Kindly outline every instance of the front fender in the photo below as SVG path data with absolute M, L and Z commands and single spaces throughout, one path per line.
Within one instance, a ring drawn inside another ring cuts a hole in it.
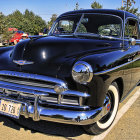
M 84 86 L 86 86 L 88 90 L 88 94 L 89 92 L 91 96 L 86 102 L 86 104 L 93 107 L 99 107 L 103 105 L 105 96 L 107 92 L 109 86 L 115 79 L 120 78 L 124 79 L 124 71 L 125 67 L 123 67 L 123 63 L 124 65 L 127 61 L 128 53 L 121 50 L 113 50 L 115 51 L 102 52 L 102 53 L 85 56 L 77 60 L 80 61 L 84 61 L 88 63 L 92 66 L 94 75 L 92 81 L 86 85 Z M 126 77 L 130 80 L 127 81 L 130 81 L 131 75 L 130 77 Z M 121 66 L 122 64 L 122 67 L 118 67 Z

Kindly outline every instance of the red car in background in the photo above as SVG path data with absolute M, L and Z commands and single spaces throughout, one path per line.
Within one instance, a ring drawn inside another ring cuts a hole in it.
M 13 45 L 14 45 L 19 42 L 20 38 L 21 39 L 24 32 L 22 31 L 18 31 L 18 29 L 16 28 L 8 28 L 8 32 L 12 32 L 13 34 L 12 38 L 9 40 L 3 40 L 2 44 L 5 45 L 10 45 L 8 44 Z
M 21 39 L 24 32 L 22 31 L 13 31 L 15 32 L 12 38 L 10 39 L 9 43 L 14 45 L 16 41 L 17 44 L 18 43 L 20 39 Z

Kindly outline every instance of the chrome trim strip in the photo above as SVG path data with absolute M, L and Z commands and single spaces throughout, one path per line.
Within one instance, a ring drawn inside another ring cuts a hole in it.
M 123 21 L 124 19 L 123 26 L 123 48 L 125 44 L 124 45 L 125 33 L 125 10 L 124 13 L 124 17 Z
M 47 103 L 50 105 L 56 105 L 58 107 L 71 108 L 74 110 L 76 109 L 81 110 L 89 110 L 91 108 L 88 106 L 76 106 L 63 104 L 57 104 L 57 105 L 53 103 Z
M 65 104 L 74 105 L 80 106 L 78 105 L 82 106 L 82 104 L 80 105 L 77 100 L 75 101 L 76 100 L 63 99 L 62 98 L 61 104 Z
M 0 76 L 0 81 L 8 82 L 18 84 L 30 86 L 41 87 L 45 88 L 49 88 L 53 89 L 55 87 L 53 85 L 49 85 L 45 83 L 34 82 L 21 80 L 14 80 L 16 79 L 12 80 L 14 79 L 4 78 Z
M 95 72 L 94 75 L 104 74 L 115 70 L 127 65 L 132 63 L 138 60 L 140 60 L 140 56 L 139 58 L 137 58 L 131 61 L 121 65 L 115 67 L 110 69 L 98 72 Z
M 0 81 L 0 88 L 8 89 L 11 90 L 18 91 L 22 92 L 29 93 L 36 95 L 45 96 L 49 94 L 47 93 L 54 93 L 56 92 L 52 89 L 43 88 L 28 86 L 24 85 L 20 85 L 6 82 Z
M 140 40 L 136 39 L 136 45 L 140 45 Z
M 58 94 L 52 89 L 35 87 L 23 85 L 15 84 L 6 82 L 0 81 L 0 88 L 8 89 L 11 90 L 23 92 L 28 93 L 34 94 L 35 95 L 46 96 L 49 94 L 47 93 Z M 87 97 L 91 96 L 89 94 L 76 91 L 70 90 L 66 90 L 68 91 L 65 91 L 59 94 L 64 95 L 71 95 L 81 97 Z
M 69 95 L 74 96 L 83 97 L 87 98 L 91 96 L 87 93 L 80 92 L 78 91 L 68 90 L 63 92 L 62 91 L 61 95 Z
M 12 71 L 8 71 L 2 70 L 1 72 L 0 70 L 0 75 L 14 76 L 15 77 L 27 78 L 35 80 L 42 80 L 43 81 L 50 82 L 62 85 L 63 87 L 67 88 L 67 84 L 63 81 L 59 79 L 46 76 L 42 75 L 32 74 L 20 72 Z
M 38 104 L 39 96 L 38 95 L 35 96 L 34 107 L 33 120 L 36 121 L 40 120 L 39 116 L 40 117 L 39 115 Z
M 75 30 L 73 34 L 74 34 L 74 36 L 77 31 L 77 29 L 78 29 L 81 22 L 84 16 L 84 13 L 83 13 L 79 21 Z
M 136 39 L 135 38 L 136 42 L 140 43 L 140 39 Z M 129 39 L 125 38 L 124 41 L 129 41 Z

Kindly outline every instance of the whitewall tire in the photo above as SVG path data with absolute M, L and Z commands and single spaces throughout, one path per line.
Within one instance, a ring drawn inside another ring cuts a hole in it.
M 108 91 L 106 95 L 107 99 L 108 97 L 110 101 L 110 107 L 108 113 L 100 119 L 100 120 L 93 124 L 87 126 L 83 126 L 86 131 L 91 134 L 99 134 L 103 132 L 110 127 L 114 120 L 116 116 L 118 110 L 119 102 L 119 96 L 118 87 L 116 83 L 115 82 L 113 83 L 109 86 Z

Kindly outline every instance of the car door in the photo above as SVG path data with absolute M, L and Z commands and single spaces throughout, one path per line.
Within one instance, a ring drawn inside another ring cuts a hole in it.
M 132 73 L 131 77 L 132 75 L 131 80 L 131 85 L 130 87 L 132 88 L 139 82 L 140 78 L 140 41 L 139 24 L 137 19 L 133 18 L 128 18 L 130 19 L 127 19 L 125 31 L 125 37 L 128 41 L 129 45 L 129 49 L 131 50 L 131 54 L 129 60 L 129 62 L 132 62 L 132 67 L 131 71 Z

